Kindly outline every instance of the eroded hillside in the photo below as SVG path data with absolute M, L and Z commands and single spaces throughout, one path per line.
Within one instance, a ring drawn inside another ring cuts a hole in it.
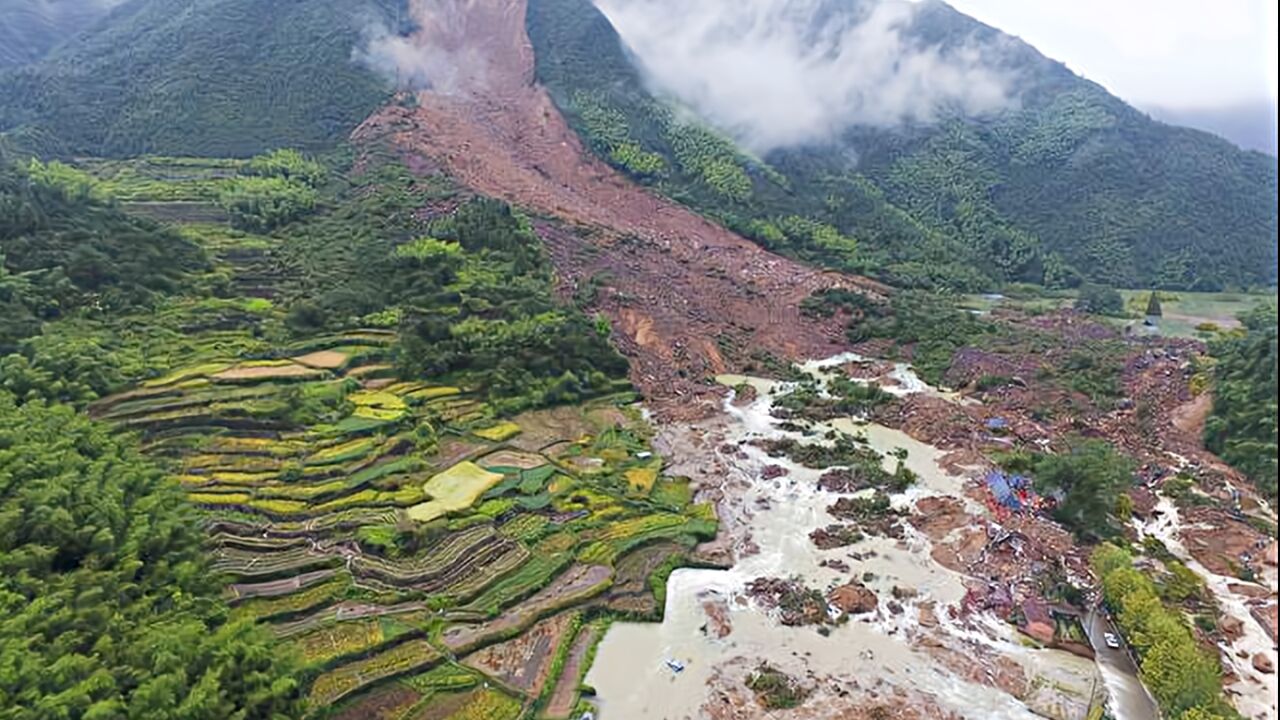
M 716 393 L 710 377 L 766 355 L 793 358 L 830 355 L 843 341 L 837 323 L 802 316 L 798 305 L 819 288 L 858 285 L 877 293 L 882 289 L 869 281 L 825 273 L 772 254 L 679 205 L 639 187 L 587 153 L 543 88 L 534 82 L 534 54 L 525 30 L 524 0 L 472 0 L 440 8 L 435 3 L 414 2 L 421 27 L 413 41 L 423 47 L 444 48 L 456 58 L 469 61 L 468 70 L 452 77 L 449 87 L 417 92 L 416 101 L 388 106 L 357 129 L 356 139 L 367 141 L 390 136 L 404 153 L 430 159 L 418 167 L 435 165 L 477 192 L 498 197 L 560 221 L 538 227 L 569 290 L 579 292 L 599 284 L 593 304 L 613 321 L 617 343 L 633 361 L 632 377 L 662 412 L 692 414 L 704 407 L 682 400 Z

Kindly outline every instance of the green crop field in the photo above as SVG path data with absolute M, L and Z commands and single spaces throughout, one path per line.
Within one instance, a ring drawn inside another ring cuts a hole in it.
M 1239 316 L 1261 305 L 1269 303 L 1274 305 L 1277 301 L 1276 293 L 1187 292 L 1183 291 L 1171 292 L 1159 292 L 1163 315 L 1159 322 L 1159 329 L 1162 334 L 1175 337 L 1201 337 L 1214 331 L 1212 326 L 1224 330 L 1240 327 Z M 1142 290 L 1121 290 L 1128 314 L 1141 318 L 1145 311 L 1151 292 Z

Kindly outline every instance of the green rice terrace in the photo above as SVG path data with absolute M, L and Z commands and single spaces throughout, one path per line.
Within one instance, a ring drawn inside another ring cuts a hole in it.
M 648 580 L 716 529 L 712 508 L 692 503 L 684 480 L 660 477 L 661 461 L 650 459 L 644 427 L 631 408 L 603 400 L 498 419 L 473 389 L 395 380 L 383 360 L 393 334 L 364 330 L 283 348 L 279 359 L 203 361 L 92 404 L 93 416 L 142 435 L 146 452 L 170 460 L 190 501 L 206 511 L 215 568 L 229 577 L 228 596 L 237 615 L 268 622 L 311 671 L 309 705 L 318 710 L 391 678 L 400 678 L 356 699 L 335 717 L 397 717 L 417 706 L 457 705 L 456 718 L 517 717 L 526 705 L 575 694 L 579 677 L 557 677 L 555 671 L 583 628 L 595 638 L 599 620 L 615 614 L 650 618 L 661 612 Z M 311 426 L 283 420 L 281 410 L 303 399 L 342 406 L 338 418 Z
M 250 619 L 270 629 L 280 652 L 297 658 L 305 711 L 317 717 L 487 720 L 576 717 L 586 709 L 581 684 L 606 625 L 614 618 L 658 619 L 667 575 L 717 530 L 714 508 L 693 502 L 687 479 L 666 476 L 617 359 L 592 322 L 551 301 L 548 271 L 536 243 L 525 243 L 520 219 L 485 201 L 458 198 L 446 223 L 385 212 L 451 196 L 448 188 L 403 185 L 395 167 L 346 187 L 316 192 L 326 207 L 308 206 L 284 221 L 256 227 L 235 220 L 237 208 L 225 195 L 254 162 L 153 159 L 31 168 L 134 214 L 173 223 L 178 237 L 203 249 L 208 261 L 181 289 L 108 319 L 86 312 L 60 318 L 24 344 L 22 368 L 68 401 L 86 402 L 90 417 L 136 439 L 201 513 L 214 569 L 224 577 L 232 621 Z M 95 356 L 60 361 L 92 366 L 88 382 L 58 385 L 53 356 L 73 338 L 88 341 Z M 453 310 L 444 334 L 429 335 L 408 320 L 430 318 L 439 306 L 481 308 L 472 316 Z M 481 335 L 496 358 L 551 357 L 567 367 L 477 359 Z M 362 201 L 401 223 L 366 230 Z M 528 346 L 529 338 L 576 345 L 559 349 Z

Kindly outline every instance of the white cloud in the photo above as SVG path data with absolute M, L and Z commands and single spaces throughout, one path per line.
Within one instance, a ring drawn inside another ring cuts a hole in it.
M 1227 106 L 1260 99 L 1276 100 L 1277 38 L 1277 3 L 1273 0 L 1037 0 L 948 0 L 959 10 L 1026 40 L 1041 51 L 1104 86 L 1127 101 L 1137 104 L 1184 108 Z
M 953 50 L 921 46 L 903 33 L 915 14 L 915 5 L 897 0 L 876 0 L 846 4 L 839 12 L 857 7 L 856 13 L 827 17 L 829 0 L 595 0 L 639 58 L 640 64 L 655 88 L 674 96 L 757 152 L 784 146 L 826 141 L 853 124 L 885 125 L 931 121 L 946 108 L 977 116 L 1009 107 L 1011 76 L 987 61 L 993 49 L 964 44 Z

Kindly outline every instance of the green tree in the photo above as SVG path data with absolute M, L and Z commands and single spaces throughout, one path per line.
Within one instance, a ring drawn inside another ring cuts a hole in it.
M 1220 666 L 1217 658 L 1208 655 L 1192 642 L 1165 641 L 1157 644 L 1144 655 L 1141 666 L 1143 680 L 1163 710 L 1172 717 L 1180 717 L 1185 712 L 1194 708 L 1207 706 L 1219 699 L 1222 691 Z
M 1164 595 L 1170 600 L 1179 603 L 1201 597 L 1204 589 L 1204 582 L 1197 574 L 1182 563 L 1177 561 L 1170 561 L 1166 563 L 1169 574 L 1163 584 Z
M 244 169 L 246 174 L 265 177 L 277 177 L 298 182 L 313 187 L 319 186 L 326 174 L 323 166 L 316 162 L 308 159 L 302 153 L 293 149 L 279 149 L 268 153 L 253 157 Z
M 1122 492 L 1116 499 L 1116 505 L 1114 511 L 1116 518 L 1123 523 L 1128 523 L 1132 518 L 1134 507 L 1132 496 Z
M 1151 294 L 1146 307 L 1145 315 L 1149 317 L 1162 317 L 1163 314 L 1161 304 L 1157 292 L 1153 291 Z
M 309 212 L 316 206 L 317 194 L 310 186 L 278 176 L 259 177 L 251 176 L 236 179 L 228 183 L 219 196 L 218 203 L 232 215 L 233 221 L 237 227 L 256 232 L 268 232 L 295 220 Z
M 1114 535 L 1117 531 L 1114 514 L 1117 507 L 1117 498 L 1132 485 L 1132 464 L 1107 443 L 1099 440 L 1081 440 L 1075 439 L 1066 453 L 1042 456 L 1035 465 L 1036 485 L 1044 493 L 1060 494 L 1061 498 L 1054 511 L 1055 518 L 1082 539 L 1100 539 Z
M 66 407 L 30 402 L 18 407 L 8 393 L 0 391 L 0 657 L 5 658 L 0 676 L 0 714 L 14 720 L 81 719 L 125 717 L 167 719 L 278 718 L 298 715 L 297 685 L 290 662 L 271 647 L 271 638 L 251 625 L 229 622 L 218 578 L 209 571 L 198 522 L 177 489 L 121 439 Z
M 1090 283 L 1082 285 L 1079 290 L 1079 294 L 1075 303 L 1075 308 L 1083 312 L 1105 315 L 1121 315 L 1124 310 L 1124 301 L 1119 292 L 1112 287 Z
M 1125 568 L 1132 568 L 1132 556 L 1125 550 L 1110 543 L 1103 543 L 1092 554 L 1090 560 L 1091 567 L 1097 577 L 1103 580 L 1116 571 Z

